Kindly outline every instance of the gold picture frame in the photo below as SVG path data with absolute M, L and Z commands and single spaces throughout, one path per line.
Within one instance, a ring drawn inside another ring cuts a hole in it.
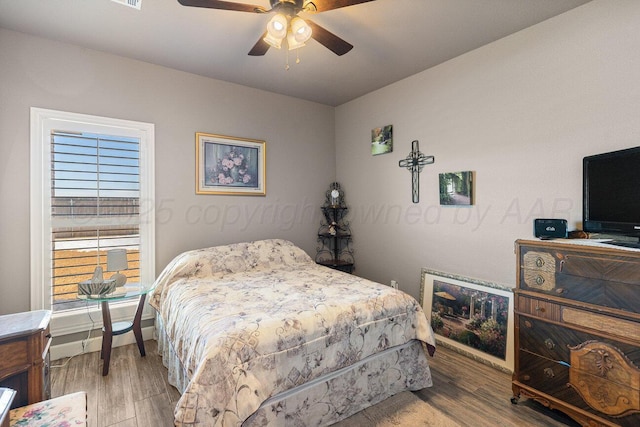
M 435 333 L 437 343 L 481 362 L 508 373 L 514 372 L 514 314 L 513 289 L 493 283 L 423 268 L 421 274 L 420 304 L 428 318 Z
M 232 195 L 245 195 L 266 196 L 266 164 L 265 141 L 197 132 L 196 137 L 196 194 Z

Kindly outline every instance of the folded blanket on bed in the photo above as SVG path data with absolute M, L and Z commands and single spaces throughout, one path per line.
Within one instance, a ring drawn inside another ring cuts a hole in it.
M 240 425 L 267 399 L 279 393 L 355 363 L 386 349 L 417 339 L 432 351 L 435 347 L 435 340 L 428 321 L 418 302 L 410 296 L 387 286 L 318 265 L 301 249 L 284 240 L 266 240 L 187 252 L 175 258 L 161 274 L 149 302 L 159 313 L 174 351 L 187 371 L 189 382 L 175 410 L 176 425 L 195 426 Z

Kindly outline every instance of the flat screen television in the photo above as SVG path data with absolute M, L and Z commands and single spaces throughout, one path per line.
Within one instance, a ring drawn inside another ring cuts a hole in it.
M 613 235 L 613 240 L 606 243 L 617 244 L 623 246 L 640 247 L 640 146 L 628 149 L 584 157 L 583 162 L 583 230 L 587 232 Z M 639 240 L 625 239 L 617 240 L 615 236 L 633 237 Z

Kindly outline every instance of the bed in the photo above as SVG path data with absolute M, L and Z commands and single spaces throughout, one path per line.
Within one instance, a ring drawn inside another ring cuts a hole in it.
M 169 382 L 182 393 L 174 412 L 176 426 L 201 426 L 330 425 L 404 390 L 418 390 L 432 385 L 427 356 L 435 351 L 435 340 L 429 322 L 417 301 L 401 291 L 352 275 L 317 265 L 304 251 L 287 240 L 271 239 L 189 251 L 177 256 L 161 273 L 150 296 L 150 303 L 155 310 L 158 347 L 169 373 Z

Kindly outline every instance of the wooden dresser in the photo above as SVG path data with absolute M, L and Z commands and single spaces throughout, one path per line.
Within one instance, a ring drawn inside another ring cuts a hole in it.
M 50 398 L 49 353 L 51 338 L 49 327 L 51 312 L 47 310 L 41 310 L 0 316 L 0 387 L 12 388 L 17 392 L 11 408 L 19 407 L 45 400 Z
M 566 241 L 520 241 L 516 241 L 517 285 L 515 293 L 515 364 L 512 385 L 514 395 L 512 402 L 516 404 L 520 396 L 532 398 L 551 408 L 561 410 L 585 426 L 640 426 L 640 311 L 640 251 L 619 248 L 597 243 L 577 244 Z

